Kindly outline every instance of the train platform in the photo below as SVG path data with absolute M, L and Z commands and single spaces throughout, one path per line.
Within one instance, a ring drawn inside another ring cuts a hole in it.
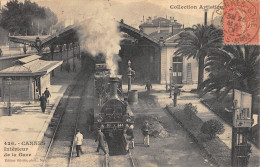
M 13 112 L 12 116 L 8 116 L 7 102 L 0 103 L 0 143 L 1 151 L 0 155 L 1 157 L 0 166 L 10 167 L 17 166 L 30 166 L 34 160 L 34 157 L 37 151 L 39 145 L 46 144 L 41 142 L 51 120 L 55 110 L 60 100 L 67 88 L 73 81 L 73 79 L 77 76 L 78 72 L 68 72 L 64 70 L 60 72 L 60 68 L 55 69 L 55 76 L 51 78 L 51 85 L 49 88 L 51 96 L 47 105 L 45 113 L 42 113 L 39 101 L 27 102 L 12 102 L 11 107 Z M 78 67 L 80 67 L 80 62 L 76 61 Z
M 185 85 L 182 89 L 181 95 L 179 97 L 178 95 L 177 103 L 180 104 L 192 103 L 193 105 L 197 107 L 198 112 L 197 115 L 203 122 L 207 121 L 211 119 L 216 119 L 223 123 L 225 130 L 226 131 L 222 134 L 217 136 L 227 145 L 229 149 L 231 149 L 232 131 L 232 127 L 221 119 L 221 118 L 208 108 L 204 105 L 201 103 L 200 99 L 196 94 L 192 93 L 190 93 L 190 90 L 195 89 L 197 85 Z M 166 86 L 164 85 L 156 84 L 151 85 L 153 86 L 152 90 L 150 94 L 155 96 L 158 102 L 163 109 L 166 105 L 174 104 L 173 103 L 173 97 L 169 99 L 169 93 L 166 93 L 165 88 L 166 90 Z M 252 152 L 249 161 L 249 165 L 250 167 L 250 162 L 255 165 L 257 160 L 259 163 L 260 151 L 260 150 L 252 144 Z M 132 85 L 132 90 L 136 90 L 140 92 L 145 91 L 145 85 Z M 127 88 L 127 85 L 124 85 L 123 88 L 126 92 Z

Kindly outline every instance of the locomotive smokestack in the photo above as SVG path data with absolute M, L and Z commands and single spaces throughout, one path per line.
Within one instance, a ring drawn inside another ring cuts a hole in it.
M 110 98 L 118 98 L 117 90 L 119 81 L 119 78 L 115 77 L 110 77 L 109 81 L 110 85 Z

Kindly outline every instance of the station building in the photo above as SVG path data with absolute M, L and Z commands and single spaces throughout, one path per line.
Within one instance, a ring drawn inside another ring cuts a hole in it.
M 30 101 L 38 99 L 40 94 L 43 93 L 46 88 L 50 86 L 50 72 L 62 64 L 63 61 L 50 61 L 40 60 L 41 56 L 36 55 L 32 55 L 27 57 L 22 58 L 15 61 L 15 65 L 0 71 L 0 101 L 7 101 L 9 96 L 9 86 L 11 91 L 10 92 L 12 101 Z M 11 78 L 10 86 L 8 83 L 8 78 Z
M 178 56 L 174 54 L 177 49 L 176 47 L 177 43 L 175 41 L 179 36 L 179 35 L 183 30 L 184 26 L 176 21 L 173 16 L 168 19 L 161 17 L 154 17 L 154 19 L 150 17 L 144 23 L 139 26 L 141 32 L 145 33 L 151 38 L 159 42 L 158 47 L 160 49 L 153 49 L 154 47 L 145 47 L 149 49 L 143 49 L 141 54 L 137 52 L 132 55 L 133 58 L 136 54 L 138 54 L 137 59 L 133 64 L 133 67 L 137 62 L 145 70 L 144 72 L 136 66 L 137 71 L 136 72 L 138 76 L 138 71 L 145 74 L 139 77 L 142 79 L 148 76 L 151 76 L 147 78 L 154 83 L 169 84 L 172 79 L 172 83 L 183 84 L 196 84 L 198 81 L 198 63 L 195 59 Z M 139 41 L 136 48 L 142 48 L 143 43 Z
M 160 83 L 163 84 L 170 83 L 170 80 L 172 80 L 172 83 L 179 84 L 189 84 L 189 85 L 198 83 L 198 64 L 197 60 L 192 58 L 188 59 L 185 57 L 181 56 L 177 56 L 174 54 L 177 49 L 176 47 L 177 43 L 174 42 L 178 37 L 179 34 L 174 34 L 176 35 L 171 36 L 164 40 L 163 44 L 161 48 L 161 78 Z
M 131 66 L 136 73 L 134 83 L 143 83 L 148 80 L 149 80 L 153 83 L 169 84 L 171 80 L 172 83 L 185 84 L 196 84 L 198 81 L 198 63 L 195 59 L 178 56 L 174 54 L 177 49 L 175 39 L 177 39 L 179 34 L 183 31 L 184 26 L 176 21 L 173 16 L 168 19 L 161 17 L 155 17 L 153 20 L 150 16 L 145 23 L 139 25 L 140 30 L 125 24 L 122 19 L 119 23 L 119 28 L 121 32 L 125 33 L 126 37 L 120 42 L 121 49 L 119 53 L 121 60 L 119 63 L 119 74 L 124 75 L 123 79 L 127 80 L 128 63 L 129 59 L 132 63 Z M 74 41 L 67 41 L 77 34 L 77 26 L 68 26 L 59 33 L 60 35 L 55 34 L 47 38 L 42 40 L 44 45 L 59 45 L 60 41 L 64 43 L 70 43 Z M 63 56 L 62 48 L 60 48 L 60 52 L 52 55 L 49 59 L 54 60 L 62 60 L 65 55 Z M 21 41 L 20 37 L 12 37 L 9 38 L 15 42 L 24 42 L 25 38 Z M 33 44 L 35 40 L 29 42 Z M 68 48 L 67 50 L 67 56 L 68 54 Z M 171 67 L 172 71 L 169 71 Z
M 173 18 L 175 17 L 170 17 L 170 19 L 165 18 L 161 17 L 157 17 L 155 16 L 153 20 L 152 17 L 148 17 L 146 21 L 147 22 L 145 22 L 139 26 L 140 30 L 141 30 L 145 33 L 149 35 L 155 36 L 153 35 L 156 34 L 165 34 L 172 35 L 176 34 L 181 31 L 182 31 L 182 27 L 183 25 L 177 22 L 178 21 Z

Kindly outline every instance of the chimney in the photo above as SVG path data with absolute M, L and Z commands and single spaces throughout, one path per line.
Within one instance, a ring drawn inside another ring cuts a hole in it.
M 177 23 L 177 20 L 174 20 L 174 23 Z
M 171 23 L 174 22 L 174 17 L 170 17 L 170 21 Z
M 207 24 L 207 9 L 205 9 L 205 12 L 204 23 L 205 27 Z
M 118 99 L 117 88 L 118 88 L 119 78 L 117 77 L 111 77 L 109 78 L 110 88 L 110 96 L 109 97 L 113 99 Z
M 159 44 L 162 48 L 163 45 L 163 41 L 164 43 L 163 37 L 160 37 L 159 42 Z

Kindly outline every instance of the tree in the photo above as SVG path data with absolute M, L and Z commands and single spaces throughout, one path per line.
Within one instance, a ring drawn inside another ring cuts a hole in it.
M 227 45 L 223 47 L 224 48 L 211 50 L 210 56 L 207 58 L 205 67 L 209 74 L 208 78 L 202 84 L 203 92 L 204 94 L 212 91 L 216 91 L 217 99 L 222 100 L 228 93 L 232 89 L 238 89 L 253 94 L 253 99 L 257 94 L 257 90 L 258 82 L 257 75 L 259 64 L 259 46 L 241 45 L 234 46 L 232 45 Z
M 179 55 L 184 57 L 197 59 L 199 64 L 198 77 L 198 87 L 199 89 L 199 85 L 203 82 L 204 78 L 204 62 L 205 58 L 210 50 L 215 48 L 219 48 L 222 46 L 223 34 L 222 30 L 216 28 L 212 25 L 202 25 L 198 24 L 192 28 L 185 28 L 183 32 L 180 33 L 179 37 L 174 41 L 178 43 L 176 47 L 178 48 L 176 52 L 174 53 L 177 57 Z
M 0 24 L 4 29 L 8 30 L 11 35 L 33 35 L 38 34 L 38 32 L 45 35 L 50 32 L 50 27 L 55 24 L 57 23 L 57 18 L 55 14 L 48 8 L 40 7 L 37 3 L 33 3 L 29 0 L 25 0 L 24 3 L 20 2 L 17 1 L 19 0 L 10 0 L 5 6 L 2 11 L 2 15 L 1 17 Z

